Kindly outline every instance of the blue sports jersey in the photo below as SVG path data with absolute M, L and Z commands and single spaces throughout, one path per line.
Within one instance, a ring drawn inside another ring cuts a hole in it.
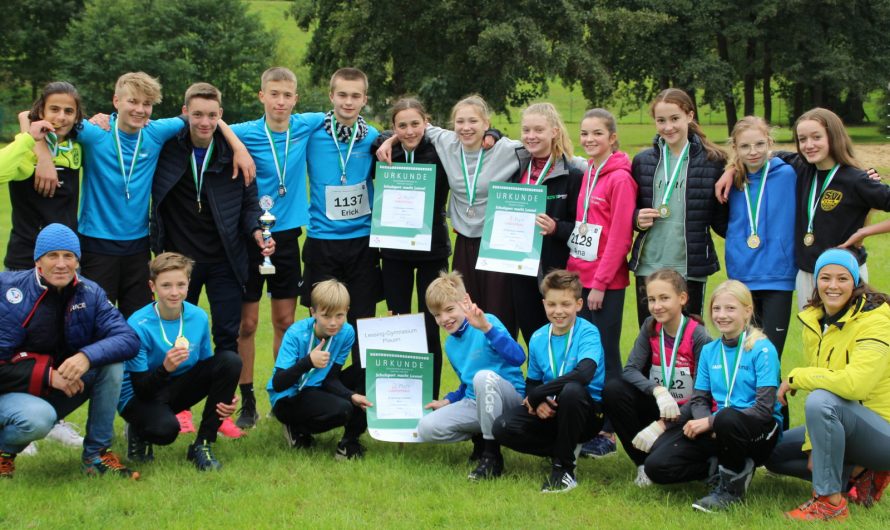
M 266 132 L 265 116 L 253 121 L 232 125 L 231 129 L 246 146 L 257 167 L 256 179 L 258 198 L 269 196 L 273 202 L 271 212 L 276 218 L 276 223 L 271 232 L 285 231 L 304 226 L 309 223 L 308 204 L 306 184 L 306 162 L 308 138 L 312 131 L 322 126 L 325 114 L 317 113 L 292 114 L 290 118 L 289 132 L 271 132 L 279 164 L 283 166 L 286 158 L 286 168 L 283 176 L 286 192 L 283 198 L 279 193 L 280 184 L 279 175 Z M 285 152 L 288 134 L 290 139 L 286 157 Z
M 277 371 L 291 368 L 301 359 L 307 356 L 317 346 L 320 341 L 314 334 L 315 317 L 309 317 L 290 326 L 284 335 L 276 362 L 273 369 L 272 376 L 267 385 L 267 390 L 273 407 L 280 398 L 297 395 L 301 387 L 319 387 L 327 376 L 333 364 L 343 365 L 349 357 L 355 338 L 355 333 L 353 328 L 349 323 L 345 323 L 339 333 L 327 340 L 324 349 L 330 353 L 330 359 L 326 367 L 320 369 L 312 368 L 297 384 L 286 389 L 282 392 L 274 392 L 272 382 Z M 313 345 L 310 350 L 310 339 Z
M 528 378 L 546 383 L 559 377 L 560 367 L 563 375 L 573 370 L 582 359 L 590 359 L 596 363 L 596 370 L 594 376 L 587 387 L 589 395 L 596 401 L 601 401 L 601 393 L 604 385 L 605 373 L 604 355 L 599 332 L 595 325 L 582 318 L 576 318 L 569 349 L 566 356 L 566 343 L 570 334 L 560 336 L 554 335 L 549 339 L 554 357 L 557 374 L 554 374 L 549 355 L 548 344 L 550 323 L 534 332 L 529 342 Z
M 736 379 L 729 402 L 730 407 L 741 410 L 754 406 L 756 399 L 756 389 L 763 387 L 778 387 L 780 383 L 780 363 L 776 349 L 767 338 L 756 341 L 751 349 L 743 351 Z M 727 377 L 724 373 L 723 358 L 721 351 L 722 339 L 716 339 L 703 347 L 699 359 L 698 370 L 695 382 L 695 389 L 709 392 L 718 405 L 718 410 L 724 408 L 728 390 Z M 728 367 L 727 371 L 730 379 L 737 359 L 738 347 L 730 348 L 724 346 Z M 781 405 L 777 399 L 773 414 L 778 423 L 782 424 Z
M 340 153 L 345 161 L 349 147 L 348 143 L 338 142 L 339 152 L 330 134 L 321 125 L 310 134 L 307 160 L 310 189 L 310 196 L 308 237 L 331 240 L 363 237 L 370 235 L 371 219 L 370 214 L 350 219 L 331 220 L 326 214 L 326 186 L 341 187 Z M 379 133 L 374 127 L 368 125 L 368 134 L 360 141 L 355 142 L 346 167 L 346 186 L 366 183 L 368 207 L 373 204 L 373 169 L 376 158 L 371 152 L 371 146 Z M 320 114 L 321 120 L 325 114 Z
M 445 343 L 445 350 L 450 363 L 462 385 L 465 385 L 465 398 L 475 399 L 473 380 L 476 374 L 481 370 L 492 370 L 511 384 L 519 394 L 524 395 L 525 384 L 521 367 L 511 365 L 493 348 L 485 334 L 480 330 L 469 325 L 459 338 L 454 335 L 449 335 Z M 501 322 L 496 316 L 486 313 L 485 316 L 492 325 L 509 337 L 509 333 Z
M 125 362 L 118 410 L 122 411 L 134 394 L 130 376 L 130 372 L 152 372 L 162 365 L 167 353 L 179 335 L 180 320 L 164 320 L 159 318 L 153 302 L 133 313 L 128 320 L 128 324 L 133 328 L 140 339 L 140 347 L 137 356 Z M 183 302 L 182 323 L 182 334 L 189 342 L 189 357 L 178 366 L 170 377 L 176 377 L 188 371 L 200 361 L 210 358 L 213 354 L 211 346 L 208 316 L 204 310 L 188 302 Z
M 116 113 L 111 118 L 111 131 L 106 131 L 84 120 L 82 129 L 78 134 L 77 140 L 82 146 L 84 153 L 84 172 L 81 195 L 82 199 L 78 224 L 79 233 L 94 238 L 121 241 L 129 241 L 149 236 L 149 203 L 153 177 L 161 150 L 165 142 L 174 137 L 186 124 L 180 117 L 150 121 L 142 130 L 141 143 L 128 187 L 122 173 L 115 141 Z M 119 131 L 125 174 L 129 175 L 139 134 L 130 134 Z

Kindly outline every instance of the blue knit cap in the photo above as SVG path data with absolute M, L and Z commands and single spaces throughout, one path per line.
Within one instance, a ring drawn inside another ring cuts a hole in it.
M 78 237 L 71 229 L 62 224 L 57 223 L 53 223 L 46 226 L 38 235 L 35 246 L 33 256 L 35 262 L 48 252 L 61 250 L 70 251 L 80 260 L 81 256 L 81 251 Z
M 850 251 L 839 248 L 832 248 L 823 252 L 817 260 L 814 271 L 817 278 L 820 270 L 827 265 L 833 264 L 841 266 L 848 270 L 854 281 L 854 285 L 858 286 L 860 282 L 860 277 L 859 264 L 856 258 Z

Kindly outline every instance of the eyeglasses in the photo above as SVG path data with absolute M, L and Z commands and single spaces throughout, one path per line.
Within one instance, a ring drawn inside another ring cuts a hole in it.
M 767 141 L 761 141 L 754 144 L 741 144 L 736 146 L 736 148 L 740 154 L 747 154 L 753 151 L 760 152 L 766 151 L 769 145 Z

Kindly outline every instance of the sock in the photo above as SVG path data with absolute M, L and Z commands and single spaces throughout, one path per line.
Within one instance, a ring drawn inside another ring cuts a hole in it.
M 253 382 L 249 383 L 241 384 L 239 386 L 242 398 L 242 407 L 255 408 L 256 402 L 254 393 Z
M 500 445 L 496 440 L 492 440 L 484 439 L 483 455 L 488 456 L 494 458 L 501 458 Z

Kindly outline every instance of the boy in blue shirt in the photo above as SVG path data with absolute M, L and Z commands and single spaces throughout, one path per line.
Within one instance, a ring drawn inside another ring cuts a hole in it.
M 181 254 L 169 252 L 158 255 L 149 265 L 150 287 L 157 299 L 131 315 L 128 322 L 139 337 L 141 343 L 137 357 L 126 362 L 118 409 L 122 417 L 127 421 L 128 457 L 132 460 L 148 461 L 153 459 L 152 444 L 170 445 L 181 431 L 176 414 L 207 398 L 195 443 L 189 445 L 187 457 L 200 471 L 220 469 L 221 465 L 213 454 L 212 447 L 222 420 L 230 416 L 235 410 L 234 393 L 241 367 L 240 357 L 231 350 L 211 350 L 208 318 L 204 310 L 185 301 L 193 262 Z
M 286 332 L 267 388 L 275 417 L 284 424 L 285 437 L 291 446 L 297 448 L 309 447 L 313 442 L 312 434 L 325 432 L 341 425 L 345 427 L 343 436 L 336 448 L 335 459 L 354 459 L 363 457 L 364 449 L 358 439 L 367 427 L 365 410 L 373 405 L 365 396 L 346 388 L 340 380 L 341 371 L 355 341 L 355 330 L 345 319 L 351 302 L 346 286 L 337 280 L 326 280 L 316 285 L 311 294 L 310 317 L 292 325 Z
M 460 273 L 443 273 L 431 283 L 426 292 L 426 304 L 439 326 L 449 333 L 444 347 L 449 361 L 460 381 L 459 389 L 424 406 L 434 411 L 422 418 L 418 425 L 418 432 L 423 441 L 442 443 L 462 441 L 481 433 L 483 441 L 483 450 L 477 466 L 467 477 L 471 480 L 483 480 L 500 476 L 503 471 L 503 458 L 492 431 L 494 421 L 503 411 L 521 405 L 524 388 L 521 366 L 525 360 L 525 353 L 496 316 L 485 313 L 469 299 Z
M 543 303 L 549 323 L 533 333 L 529 343 L 528 375 L 526 380 L 527 396 L 521 405 L 507 410 L 495 423 L 494 430 L 495 438 L 504 445 L 518 451 L 551 458 L 552 472 L 542 487 L 542 492 L 566 492 L 578 486 L 575 478 L 576 450 L 579 444 L 595 435 L 602 428 L 601 396 L 605 371 L 601 341 L 597 328 L 587 320 L 577 318 L 577 313 L 583 309 L 582 286 L 577 275 L 564 270 L 554 270 L 545 277 L 541 286 L 544 296 Z

